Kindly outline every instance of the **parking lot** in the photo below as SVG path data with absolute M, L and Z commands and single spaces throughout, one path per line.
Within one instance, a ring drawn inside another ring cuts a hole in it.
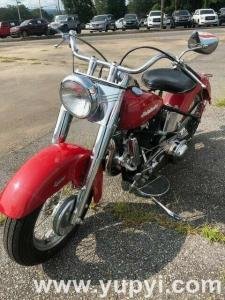
M 225 287 L 225 247 L 219 243 L 211 243 L 197 235 L 184 235 L 153 222 L 149 222 L 139 226 L 124 226 L 123 222 L 110 211 L 114 202 L 130 202 L 137 210 L 144 206 L 146 210 L 154 208 L 152 203 L 122 192 L 119 178 L 110 179 L 106 177 L 103 201 L 99 209 L 86 220 L 78 236 L 74 237 L 63 251 L 49 262 L 41 266 L 29 268 L 20 267 L 11 262 L 5 254 L 0 242 L 1 263 L 0 268 L 0 299 L 30 299 L 31 295 L 36 299 L 65 299 L 64 293 L 56 294 L 52 290 L 48 295 L 35 293 L 33 280 L 49 279 L 58 280 L 80 279 L 92 281 L 92 290 L 87 294 L 75 295 L 72 290 L 66 295 L 66 299 L 96 299 L 95 289 L 99 287 L 99 280 L 152 280 L 162 276 L 167 289 L 174 279 L 186 281 L 192 279 L 196 280 L 207 279 L 220 280 Z M 26 158 L 50 142 L 60 105 L 58 93 L 60 81 L 72 71 L 70 48 L 65 45 L 58 49 L 52 47 L 60 40 L 54 39 L 42 39 L 44 40 L 7 41 L 0 44 L 0 80 L 1 84 L 0 95 L 0 190 L 11 175 Z M 214 102 L 225 97 L 225 57 L 224 53 L 225 41 L 225 28 L 209 28 L 220 37 L 220 47 L 211 57 L 194 54 L 187 55 L 187 59 L 196 70 L 212 74 L 213 105 L 208 108 L 198 132 L 184 160 L 177 165 L 170 165 L 165 173 L 171 181 L 171 192 L 162 199 L 169 207 L 176 210 L 192 224 L 202 225 L 207 222 L 225 230 L 224 184 L 225 168 L 225 109 L 216 107 Z M 156 46 L 177 54 L 185 47 L 191 31 L 150 32 L 146 31 L 138 35 L 132 31 L 128 33 L 87 36 L 85 38 L 105 54 L 109 60 L 116 61 L 129 49 L 137 46 L 146 45 Z M 95 132 L 93 128 L 83 127 L 78 122 L 73 128 L 74 140 L 79 134 L 79 141 L 89 145 Z M 130 66 L 137 66 L 146 61 L 153 53 L 145 50 L 131 56 L 125 63 Z M 163 295 L 155 296 L 155 299 L 178 299 L 176 294 L 167 294 L 165 290 Z M 199 299 L 213 299 L 209 293 L 203 294 L 199 293 L 194 296 Z M 191 295 L 185 294 L 179 295 L 179 299 L 196 299 Z M 116 297 L 112 289 L 107 299 Z M 222 295 L 217 295 L 219 299 L 224 299 L 225 289 Z M 84 63 L 76 66 L 84 69 Z M 82 51 L 89 51 L 82 45 Z M 139 299 L 143 299 L 144 295 L 139 295 Z

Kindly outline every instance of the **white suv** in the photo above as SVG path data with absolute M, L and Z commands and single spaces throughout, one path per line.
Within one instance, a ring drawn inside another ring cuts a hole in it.
M 194 25 L 200 26 L 203 25 L 211 25 L 218 26 L 219 24 L 219 19 L 217 13 L 212 9 L 199 9 L 197 10 L 196 10 L 193 16 L 193 19 Z
M 147 29 L 158 27 L 160 27 L 161 23 L 161 11 L 158 11 L 154 10 L 156 11 L 151 10 L 147 18 Z M 166 29 L 167 25 L 167 19 L 165 14 L 164 13 L 163 24 L 163 28 Z

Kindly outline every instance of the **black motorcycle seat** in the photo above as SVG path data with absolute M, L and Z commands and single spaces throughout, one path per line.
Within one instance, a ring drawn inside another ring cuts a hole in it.
M 197 84 L 189 77 L 181 71 L 180 71 L 176 69 L 165 68 L 161 68 L 159 69 L 155 69 L 144 72 L 142 76 L 142 80 L 146 87 L 150 89 L 151 90 L 157 90 L 164 91 L 172 93 L 184 93 L 193 90 L 196 86 Z

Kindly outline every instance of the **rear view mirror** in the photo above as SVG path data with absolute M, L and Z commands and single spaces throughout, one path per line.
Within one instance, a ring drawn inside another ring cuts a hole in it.
M 205 32 L 201 32 L 195 31 L 191 36 L 188 41 L 188 48 L 198 53 L 205 54 L 210 54 L 215 51 L 218 46 L 219 42 L 219 39 L 213 34 Z M 199 49 L 194 49 L 194 48 L 198 48 Z

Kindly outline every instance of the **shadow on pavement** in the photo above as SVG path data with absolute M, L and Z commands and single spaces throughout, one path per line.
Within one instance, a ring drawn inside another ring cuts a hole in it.
M 172 164 L 167 167 L 164 172 L 170 180 L 172 189 L 164 198 L 164 201 L 169 204 L 173 198 L 173 202 L 170 207 L 190 217 L 190 221 L 193 218 L 198 225 L 208 222 L 209 223 L 216 223 L 222 227 L 225 231 L 225 203 L 224 199 L 225 195 L 225 127 L 223 126 L 217 131 L 212 131 L 208 133 L 198 133 L 193 140 L 188 153 L 185 158 L 176 165 Z
M 60 254 L 43 266 L 44 270 L 50 278 L 58 280 L 80 279 L 87 280 L 91 279 L 93 284 L 98 284 L 100 280 L 119 279 L 135 279 L 144 280 L 157 273 L 177 256 L 185 240 L 186 236 L 161 227 L 156 224 L 148 223 L 135 228 L 125 228 L 110 212 L 110 203 L 105 207 L 103 212 L 87 218 L 77 237 L 72 239 Z M 176 211 L 187 217 L 190 222 L 200 225 L 206 222 L 215 223 L 225 229 L 225 205 L 224 201 L 225 189 L 225 126 L 218 131 L 206 133 L 199 132 L 195 137 L 185 158 L 177 164 L 169 164 L 163 172 L 171 181 L 171 191 L 161 200 Z M 152 208 L 152 204 L 130 203 L 136 207 L 146 205 L 146 210 Z
M 58 280 L 65 279 L 63 280 L 75 279 L 92 280 L 92 284 L 99 284 L 99 280 L 121 279 L 139 279 L 143 280 L 158 272 L 174 258 L 185 240 L 185 236 L 179 235 L 164 229 L 155 224 L 146 224 L 137 228 L 125 228 L 118 219 L 114 218 L 110 212 L 110 204 L 104 208 L 104 212 L 91 217 L 87 218 L 85 224 L 80 230 L 78 236 L 72 239 L 59 255 L 47 263 L 42 266 L 44 270 L 50 278 Z M 137 207 L 145 205 L 147 209 L 151 209 L 149 204 L 130 203 Z

